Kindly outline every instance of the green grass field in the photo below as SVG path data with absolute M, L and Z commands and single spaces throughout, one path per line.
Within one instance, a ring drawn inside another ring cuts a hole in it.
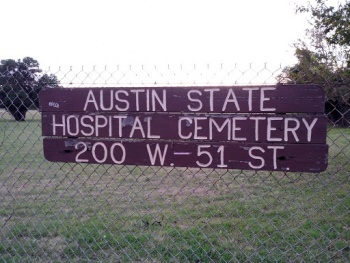
M 228 262 L 347 262 L 350 258 L 350 129 L 330 128 L 328 133 L 329 155 L 329 167 L 325 172 L 318 174 L 199 169 L 121 166 L 78 164 L 50 163 L 43 159 L 42 148 L 40 113 L 30 111 L 26 122 L 16 123 L 5 112 L 0 112 L 0 222 L 1 226 L 0 243 L 0 262 Z

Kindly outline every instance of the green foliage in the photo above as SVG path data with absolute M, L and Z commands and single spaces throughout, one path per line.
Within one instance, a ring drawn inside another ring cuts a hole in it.
M 39 63 L 34 58 L 26 57 L 21 60 L 16 61 L 12 59 L 2 60 L 0 62 L 0 107 L 4 108 L 18 121 L 24 121 L 26 113 L 29 109 L 37 109 L 39 105 L 39 100 L 38 95 L 41 89 L 48 85 L 57 87 L 59 82 L 56 76 L 52 75 L 42 74 L 42 71 L 39 67 Z
M 316 0 L 316 5 L 311 5 L 310 1 L 307 6 L 301 6 L 297 8 L 297 12 L 310 12 L 312 16 L 312 22 L 313 26 L 323 32 L 325 39 L 329 44 L 333 45 L 337 45 L 349 47 L 350 45 L 350 1 L 346 0 L 337 7 L 327 5 L 327 0 Z
M 307 83 L 316 83 L 324 86 L 327 98 L 331 100 L 341 99 L 344 102 L 348 102 L 350 94 L 349 93 L 348 85 L 350 81 L 350 69 L 342 67 L 337 67 L 336 60 L 332 57 L 325 58 L 323 55 L 315 51 L 311 51 L 306 45 L 305 43 L 295 44 L 295 55 L 298 61 L 295 65 L 284 68 L 281 75 L 279 75 L 279 82 L 286 83 L 296 83 L 300 84 Z
M 350 127 L 350 69 L 346 67 L 338 67 L 335 60 L 332 58 L 325 58 L 320 54 L 307 48 L 305 44 L 296 46 L 295 54 L 298 60 L 298 61 L 294 66 L 285 67 L 277 80 L 282 83 L 289 83 L 302 84 L 311 83 L 323 85 L 327 100 L 325 104 L 325 110 L 331 122 L 342 127 Z
M 350 2 L 346 0 L 344 4 L 340 4 L 336 7 L 328 6 L 325 0 L 316 0 L 315 6 L 310 3 L 306 6 L 297 7 L 297 12 L 309 12 L 311 15 L 311 20 L 313 28 L 307 31 L 307 35 L 310 40 L 310 46 L 303 42 L 299 42 L 294 45 L 295 49 L 295 55 L 298 61 L 295 65 L 284 68 L 277 80 L 282 83 L 293 83 L 297 84 L 310 83 L 319 84 L 323 86 L 326 94 L 327 100 L 325 104 L 325 108 L 330 120 L 336 125 L 346 127 L 350 127 L 350 27 Z

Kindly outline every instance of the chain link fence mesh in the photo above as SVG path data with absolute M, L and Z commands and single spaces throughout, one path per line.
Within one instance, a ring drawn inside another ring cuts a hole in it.
M 12 78 L 11 83 L 1 83 L 0 134 L 0 226 L 0 262 L 262 262 L 347 262 L 350 258 L 350 150 L 349 109 L 350 83 L 324 79 L 320 84 L 327 88 L 326 112 L 329 118 L 327 141 L 329 148 L 329 164 L 326 171 L 319 174 L 212 169 L 57 163 L 51 163 L 44 160 L 41 132 L 41 115 L 33 98 L 23 86 L 19 91 L 15 89 L 16 73 L 8 71 Z M 109 87 L 205 85 L 230 85 L 273 84 L 280 80 L 284 69 L 281 65 L 261 64 L 234 65 L 219 64 L 211 65 L 84 67 L 51 67 L 44 74 L 54 74 L 62 87 Z M 8 105 L 27 111 L 23 121 L 16 121 Z M 289 76 L 287 82 L 299 82 Z

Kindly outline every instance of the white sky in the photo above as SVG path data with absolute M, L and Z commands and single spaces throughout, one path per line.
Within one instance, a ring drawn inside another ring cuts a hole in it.
M 295 2 L 307 4 L 302 0 L 189 0 L 30 0 L 0 0 L 0 22 L 1 28 L 0 59 L 17 59 L 30 56 L 38 60 L 43 69 L 49 66 L 81 66 L 126 64 L 130 65 L 137 64 L 222 63 L 228 62 L 261 63 L 265 62 L 286 64 L 294 61 L 292 44 L 299 38 L 303 38 L 308 24 L 304 15 L 295 14 Z

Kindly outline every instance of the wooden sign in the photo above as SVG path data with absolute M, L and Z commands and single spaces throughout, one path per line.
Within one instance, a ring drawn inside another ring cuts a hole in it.
M 44 155 L 47 160 L 55 162 L 72 162 L 133 165 L 154 165 L 180 167 L 192 167 L 281 171 L 320 172 L 325 170 L 327 166 L 326 124 L 327 120 L 323 113 L 324 109 L 324 94 L 321 86 L 314 85 L 278 85 L 274 86 L 216 87 L 168 87 L 146 88 L 83 88 L 69 89 L 55 88 L 43 90 L 40 94 L 40 102 L 42 114 L 42 128 L 44 139 Z

